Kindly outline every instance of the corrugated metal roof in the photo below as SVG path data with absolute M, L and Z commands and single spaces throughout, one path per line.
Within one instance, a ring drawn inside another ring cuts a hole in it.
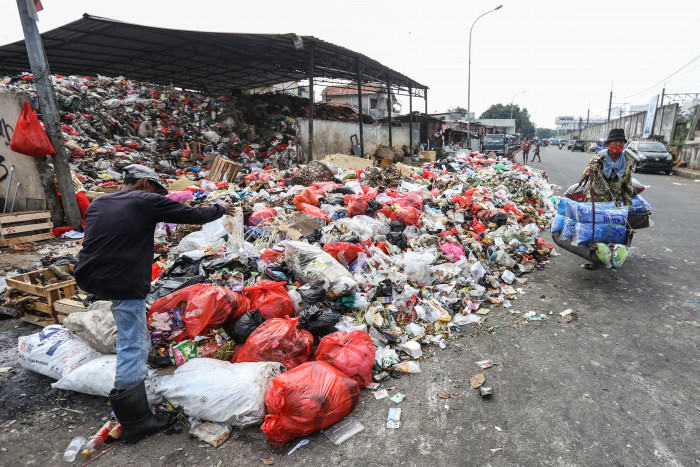
M 251 34 L 190 31 L 151 27 L 127 23 L 85 14 L 81 19 L 41 34 L 52 73 L 64 74 L 124 76 L 130 79 L 205 91 L 220 91 L 244 90 L 307 78 L 310 52 L 314 52 L 315 76 L 319 78 L 355 80 L 357 60 L 359 60 L 363 80 L 377 82 L 391 81 L 392 86 L 421 89 L 426 87 L 366 56 L 311 36 L 298 36 L 294 34 Z M 30 71 L 24 40 L 0 47 L 0 68 L 4 71 Z M 302 48 L 297 48 L 301 38 Z
M 357 85 L 349 85 L 347 86 L 327 86 L 322 93 L 324 95 L 357 95 Z M 381 92 L 386 94 L 386 87 L 381 85 L 373 84 L 375 85 L 363 85 L 361 88 L 363 93 L 374 93 Z

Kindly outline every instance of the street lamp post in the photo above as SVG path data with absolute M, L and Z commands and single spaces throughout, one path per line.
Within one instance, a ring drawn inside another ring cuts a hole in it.
M 526 92 L 527 91 L 522 91 L 520 92 L 515 94 L 512 99 L 511 102 L 511 110 L 510 119 L 513 119 L 513 108 L 514 98 L 521 94 Z
M 479 19 L 489 13 L 500 9 L 504 5 L 498 5 L 495 9 L 490 10 L 478 17 L 476 19 L 473 23 L 470 29 L 469 40 L 469 52 L 468 75 L 468 101 L 467 114 L 467 118 L 469 118 L 470 110 L 470 85 L 471 63 L 471 41 L 472 31 L 475 24 Z

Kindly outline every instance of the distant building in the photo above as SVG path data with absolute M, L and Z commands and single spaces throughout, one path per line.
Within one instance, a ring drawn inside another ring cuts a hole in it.
M 362 111 L 376 117 L 384 117 L 388 115 L 387 98 L 386 86 L 378 84 L 368 84 L 362 86 Z M 322 92 L 322 101 L 326 103 L 346 105 L 359 110 L 359 105 L 358 94 L 356 85 L 347 85 L 345 86 L 328 86 Z M 396 113 L 400 113 L 400 105 L 392 93 L 392 112 Z
M 489 126 L 494 127 L 494 131 L 491 133 L 514 134 L 516 129 L 516 123 L 515 119 L 478 119 L 478 123 Z
M 300 82 L 291 81 L 289 82 L 283 83 L 251 89 L 246 92 L 251 94 L 272 93 L 285 93 L 305 98 L 309 98 L 309 86 Z
M 570 132 L 579 130 L 579 124 L 581 128 L 586 128 L 586 118 L 581 117 L 565 116 L 560 116 L 555 119 L 556 130 L 559 131 Z M 597 118 L 588 118 L 588 126 L 596 125 L 607 122 L 607 119 Z

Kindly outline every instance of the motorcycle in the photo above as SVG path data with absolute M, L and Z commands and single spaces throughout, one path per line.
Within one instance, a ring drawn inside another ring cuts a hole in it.
M 562 143 L 559 144 L 559 149 L 561 150 L 563 148 L 564 144 Z

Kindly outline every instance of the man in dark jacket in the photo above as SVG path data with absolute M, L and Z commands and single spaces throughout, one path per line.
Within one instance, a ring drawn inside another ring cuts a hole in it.
M 118 329 L 116 374 L 114 387 L 109 397 L 114 412 L 122 426 L 122 439 L 127 443 L 135 443 L 147 435 L 161 430 L 171 424 L 171 416 L 153 415 L 147 401 L 144 382 L 147 375 L 147 358 L 150 347 L 150 339 L 146 322 L 145 299 L 150 289 L 155 227 L 160 222 L 183 224 L 204 224 L 233 213 L 233 207 L 217 205 L 211 207 L 193 208 L 169 199 L 166 190 L 160 183 L 157 174 L 150 168 L 133 164 L 124 168 L 125 184 L 123 191 L 98 197 L 91 203 L 87 212 L 83 248 L 78 257 L 78 263 L 74 271 L 76 280 L 80 288 L 101 298 L 112 300 L 112 312 Z

